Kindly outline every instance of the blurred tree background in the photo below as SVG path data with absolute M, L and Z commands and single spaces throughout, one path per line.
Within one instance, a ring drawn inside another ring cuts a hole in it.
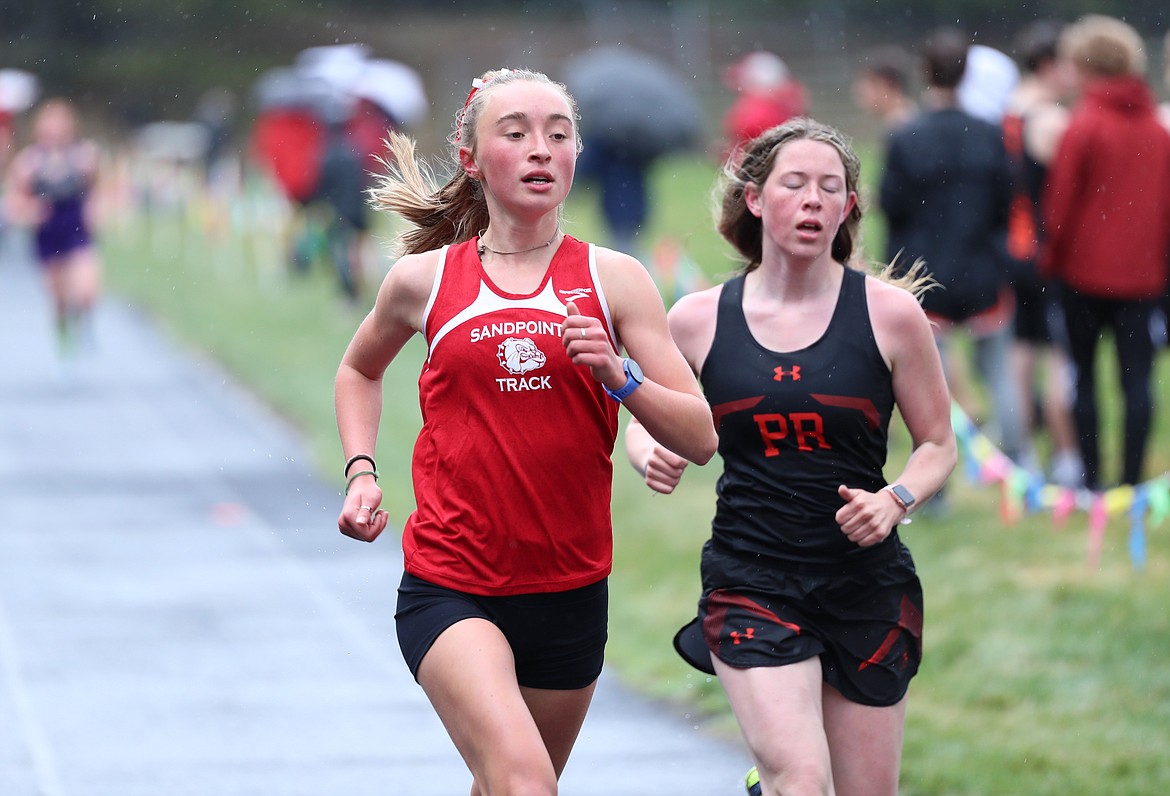
M 1053 0 L 1010 2 L 999 0 L 904 0 L 896 5 L 875 0 L 559 0 L 351 0 L 177 0 L 171 4 L 149 0 L 40 0 L 0 3 L 1 67 L 20 67 L 39 76 L 43 94 L 70 96 L 113 130 L 161 119 L 187 119 L 201 94 L 215 85 L 230 88 L 245 102 L 240 122 L 246 124 L 248 91 L 262 71 L 287 62 L 308 46 L 363 41 L 379 56 L 401 61 L 420 70 L 435 108 L 433 134 L 441 137 L 473 74 L 495 66 L 524 64 L 556 75 L 563 60 L 595 44 L 621 43 L 651 51 L 680 68 L 709 106 L 712 129 L 729 98 L 719 82 L 720 69 L 750 49 L 769 49 L 781 55 L 812 92 L 814 113 L 864 134 L 870 130 L 849 106 L 848 80 L 858 53 L 870 44 L 889 41 L 912 46 L 928 28 L 944 23 L 961 25 L 982 42 L 1006 50 L 1015 31 L 1026 22 L 1043 17 L 1073 18 L 1089 11 L 1114 14 L 1131 22 L 1152 41 L 1160 38 L 1170 23 L 1164 0 Z M 1156 69 L 1160 47 L 1151 46 L 1152 66 Z

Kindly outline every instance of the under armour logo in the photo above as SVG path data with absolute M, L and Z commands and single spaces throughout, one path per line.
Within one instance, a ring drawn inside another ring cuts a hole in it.
M 774 368 L 774 381 L 782 382 L 785 376 L 791 377 L 793 381 L 799 381 L 801 378 L 799 365 L 794 365 L 790 371 L 786 371 L 782 366 Z
M 750 640 L 754 638 L 754 627 L 748 627 L 742 634 L 737 631 L 731 631 L 730 636 L 734 645 L 737 645 L 741 643 L 741 639 Z

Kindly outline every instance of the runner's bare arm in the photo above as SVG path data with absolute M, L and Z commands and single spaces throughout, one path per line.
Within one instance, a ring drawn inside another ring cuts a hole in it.
M 715 316 L 721 285 L 683 297 L 672 307 L 667 318 L 669 331 L 682 356 L 695 375 L 699 373 L 713 340 Z M 680 481 L 687 464 L 686 460 L 659 444 L 635 416 L 627 426 L 624 442 L 630 463 L 643 477 L 647 485 L 654 491 L 667 494 L 672 492 Z
M 421 316 L 434 279 L 438 253 L 428 252 L 403 257 L 391 268 L 379 290 L 374 308 L 359 326 L 343 357 L 336 376 L 334 396 L 336 418 L 344 456 L 347 460 L 356 454 L 374 455 L 382 406 L 383 377 L 386 369 L 413 335 L 421 330 Z M 339 521 L 339 529 L 347 535 L 371 542 L 385 527 L 388 515 L 377 510 L 381 500 L 381 492 L 372 476 L 360 476 L 350 484 Z M 353 474 L 363 471 L 355 466 Z
M 662 300 L 650 275 L 638 261 L 626 255 L 602 248 L 598 254 L 598 268 L 605 288 L 618 338 L 631 357 L 641 365 L 646 377 L 645 383 L 625 400 L 626 406 L 653 438 L 677 455 L 700 464 L 706 463 L 715 452 L 717 441 L 708 405 L 703 397 L 691 368 L 671 337 Z M 617 387 L 626 381 L 623 374 Z

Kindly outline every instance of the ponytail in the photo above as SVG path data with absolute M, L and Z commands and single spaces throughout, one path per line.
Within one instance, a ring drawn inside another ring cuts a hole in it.
M 488 209 L 479 186 L 461 168 L 444 186 L 438 187 L 438 181 L 431 167 L 417 159 L 415 142 L 407 136 L 392 131 L 387 142 L 389 157 L 381 162 L 387 167 L 387 173 L 381 176 L 369 193 L 373 209 L 397 214 L 411 224 L 411 228 L 400 234 L 395 248 L 398 255 L 418 253 L 469 240 L 489 223 Z

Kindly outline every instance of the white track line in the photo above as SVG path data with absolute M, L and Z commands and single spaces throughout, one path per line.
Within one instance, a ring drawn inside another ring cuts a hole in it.
M 0 673 L 15 706 L 17 730 L 25 739 L 32 761 L 35 778 L 40 796 L 65 796 L 51 747 L 35 713 L 30 695 L 21 677 L 19 657 L 2 600 L 0 598 Z

